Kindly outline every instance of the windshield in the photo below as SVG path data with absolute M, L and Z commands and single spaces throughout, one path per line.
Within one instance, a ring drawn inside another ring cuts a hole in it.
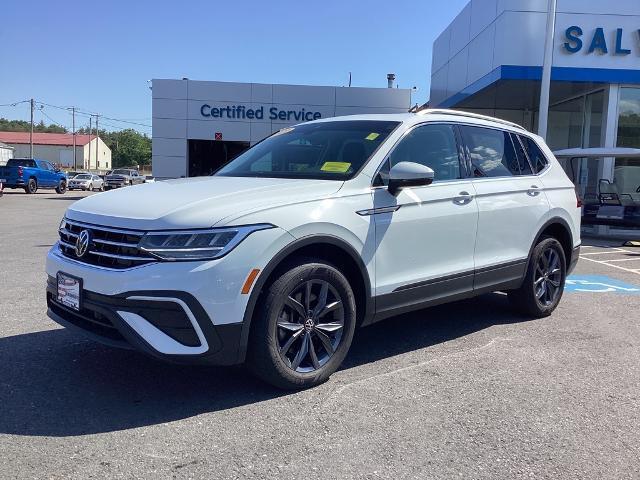
M 34 160 L 30 159 L 11 159 L 7 161 L 6 166 L 13 167 L 17 166 L 28 167 L 36 167 L 36 164 Z
M 79 174 L 81 175 L 76 175 L 73 179 L 90 180 L 91 179 L 91 175 L 83 174 Z
M 294 178 L 341 180 L 348 180 L 365 164 L 375 151 L 397 126 L 400 122 L 386 121 L 358 121 L 354 120 L 312 123 L 286 128 L 269 137 L 248 150 L 219 170 L 215 175 L 224 176 Z
M 112 173 L 112 174 L 117 175 L 117 174 L 122 175 L 129 175 L 131 172 L 128 170 L 122 170 L 118 169 L 120 170 L 114 170 Z

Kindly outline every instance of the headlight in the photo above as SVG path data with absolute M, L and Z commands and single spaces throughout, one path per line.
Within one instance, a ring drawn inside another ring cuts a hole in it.
M 139 249 L 164 260 L 174 261 L 179 260 L 206 260 L 219 258 L 227 254 L 249 235 L 256 231 L 274 228 L 270 223 L 254 225 L 204 230 L 178 231 L 150 232 L 144 235 L 138 245 Z

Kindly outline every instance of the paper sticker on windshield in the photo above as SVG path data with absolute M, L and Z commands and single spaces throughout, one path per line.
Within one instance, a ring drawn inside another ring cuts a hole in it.
M 344 162 L 325 162 L 321 168 L 321 171 L 336 173 L 344 173 L 348 171 L 352 163 Z
M 376 139 L 381 134 L 374 132 L 371 133 L 364 138 L 367 140 L 371 140 L 371 141 Z
M 276 136 L 285 134 L 290 132 L 294 130 L 294 127 L 286 127 L 281 129 L 272 135 L 274 137 Z

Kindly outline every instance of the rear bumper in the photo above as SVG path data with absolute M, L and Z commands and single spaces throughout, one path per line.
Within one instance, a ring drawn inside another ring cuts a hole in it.
M 579 246 L 573 248 L 567 271 L 567 274 L 570 274 L 574 269 L 579 259 L 580 251 L 580 245 L 577 245 Z
M 23 187 L 26 185 L 24 180 L 22 179 L 11 179 L 4 183 L 4 188 L 10 188 Z
M 101 343 L 115 347 L 137 350 L 159 359 L 176 363 L 227 365 L 239 363 L 239 350 L 242 328 L 242 323 L 214 325 L 199 302 L 189 293 L 177 291 L 134 291 L 111 296 L 83 290 L 80 311 L 75 311 L 58 302 L 56 280 L 49 276 L 47 284 L 47 295 L 48 316 L 62 326 L 81 331 L 86 336 Z

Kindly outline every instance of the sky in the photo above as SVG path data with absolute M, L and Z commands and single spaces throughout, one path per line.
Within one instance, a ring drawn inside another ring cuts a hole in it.
M 76 106 L 81 112 L 103 114 L 101 125 L 110 130 L 130 127 L 151 134 L 151 93 L 147 81 L 153 78 L 187 78 L 195 80 L 346 86 L 351 71 L 352 86 L 386 87 L 386 73 L 395 72 L 399 88 L 418 87 L 413 96 L 414 104 L 428 101 L 432 43 L 462 9 L 469 0 L 262 0 L 184 0 L 180 1 L 110 0 L 101 2 L 4 0 L 0 25 L 0 56 L 2 63 L 0 78 L 0 106 L 31 98 L 37 101 L 35 120 L 71 127 L 71 113 L 58 107 Z M 28 102 L 14 106 L 1 106 L 0 117 L 29 120 Z M 88 125 L 89 115 L 78 114 L 76 128 Z

